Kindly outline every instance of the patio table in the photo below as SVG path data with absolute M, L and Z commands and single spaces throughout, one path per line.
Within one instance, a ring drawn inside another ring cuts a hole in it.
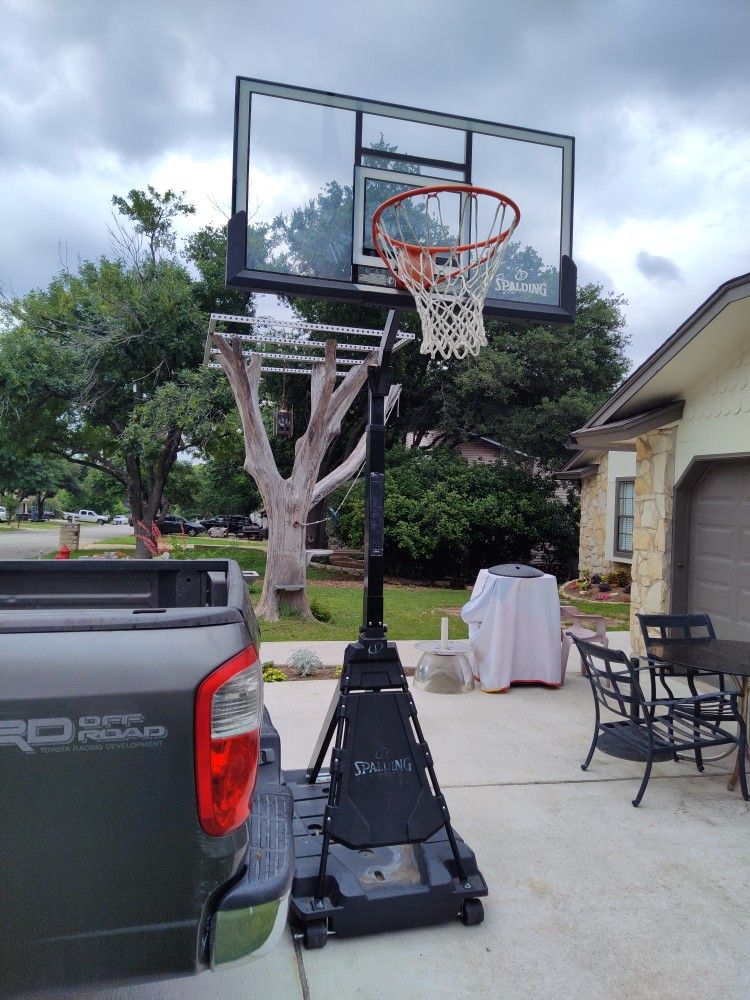
M 736 677 L 740 685 L 740 712 L 743 719 L 748 720 L 748 696 L 750 692 L 750 642 L 738 640 L 711 638 L 657 641 L 649 643 L 648 654 L 649 659 L 678 666 L 693 674 L 706 673 L 714 674 L 721 673 Z M 739 774 L 739 762 L 737 762 L 727 787 L 732 790 L 736 785 Z

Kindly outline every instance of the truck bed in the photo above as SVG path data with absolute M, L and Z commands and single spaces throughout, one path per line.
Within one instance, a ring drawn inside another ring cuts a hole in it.
M 63 563 L 54 561 L 0 561 L 0 634 L 14 632 L 83 631 L 181 628 L 247 622 L 251 623 L 254 642 L 259 638 L 249 605 L 246 587 L 237 563 L 226 560 L 110 560 L 86 559 Z
M 0 909 L 4 919 L 0 944 L 0 989 L 49 991 L 58 987 L 195 974 L 234 954 L 221 937 L 225 926 L 235 926 L 241 915 L 267 910 L 265 934 L 283 920 L 291 874 L 291 796 L 280 779 L 278 739 L 266 714 L 261 734 L 261 762 L 250 820 L 226 836 L 207 836 L 197 815 L 194 729 L 196 690 L 210 673 L 251 645 L 259 652 L 259 634 L 239 565 L 228 560 L 81 560 L 68 562 L 0 561 L 0 852 Z M 247 935 L 237 941 L 238 958 Z

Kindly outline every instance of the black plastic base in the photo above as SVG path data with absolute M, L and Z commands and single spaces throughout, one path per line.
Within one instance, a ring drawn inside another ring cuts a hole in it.
M 487 886 L 477 867 L 474 852 L 457 836 L 457 845 L 467 876 L 463 882 L 456 877 L 455 863 L 445 828 L 423 842 L 353 850 L 335 842 L 330 846 L 324 899 L 316 902 L 314 898 L 320 861 L 324 812 L 329 786 L 327 773 L 322 771 L 315 785 L 307 784 L 305 770 L 285 772 L 294 797 L 295 874 L 292 887 L 290 917 L 291 924 L 304 933 L 306 947 L 323 947 L 327 933 L 349 936 L 434 924 L 459 918 L 468 924 L 481 922 L 481 903 L 465 905 L 465 901 L 487 895 Z

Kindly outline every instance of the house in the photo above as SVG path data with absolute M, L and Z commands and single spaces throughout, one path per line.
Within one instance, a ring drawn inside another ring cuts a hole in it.
M 576 452 L 557 476 L 565 480 L 581 480 L 580 567 L 600 573 L 629 562 L 632 566 L 631 635 L 636 652 L 642 649 L 634 612 L 709 612 L 721 637 L 750 640 L 750 273 L 722 284 L 613 394 L 585 425 L 571 434 L 568 444 Z
M 505 445 L 489 437 L 475 434 L 470 436 L 464 441 L 460 441 L 454 445 L 454 450 L 471 464 L 479 463 L 492 464 L 499 460 L 505 460 L 509 458 L 513 461 L 526 466 L 532 471 L 537 471 L 540 461 L 534 457 L 523 452 Z M 412 447 L 431 448 L 449 440 L 449 436 L 441 432 L 432 430 L 418 437 L 413 433 L 407 433 L 406 438 L 406 448 Z

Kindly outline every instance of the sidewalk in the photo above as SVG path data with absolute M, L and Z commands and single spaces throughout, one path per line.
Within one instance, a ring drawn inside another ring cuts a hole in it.
M 310 649 L 317 653 L 326 667 L 342 666 L 347 641 L 324 641 L 312 642 L 299 640 L 295 642 L 261 642 L 261 662 L 272 661 L 277 664 L 286 663 L 292 651 L 301 648 Z M 417 648 L 417 640 L 396 640 L 403 668 L 415 668 L 422 654 L 421 650 Z M 630 645 L 629 632 L 608 632 L 609 643 L 612 648 L 629 650 Z M 570 664 L 575 663 L 575 657 L 572 653 Z M 356 641 L 356 636 L 352 636 L 351 642 Z
M 286 663 L 292 651 L 302 648 L 311 650 L 317 653 L 326 667 L 335 667 L 343 665 L 344 653 L 349 641 L 327 641 L 311 642 L 299 640 L 295 642 L 261 642 L 261 661 L 264 663 L 271 660 L 277 664 Z M 423 652 L 416 647 L 416 640 L 398 640 L 397 645 L 402 664 L 406 668 L 415 668 Z M 357 639 L 353 636 L 351 642 Z

